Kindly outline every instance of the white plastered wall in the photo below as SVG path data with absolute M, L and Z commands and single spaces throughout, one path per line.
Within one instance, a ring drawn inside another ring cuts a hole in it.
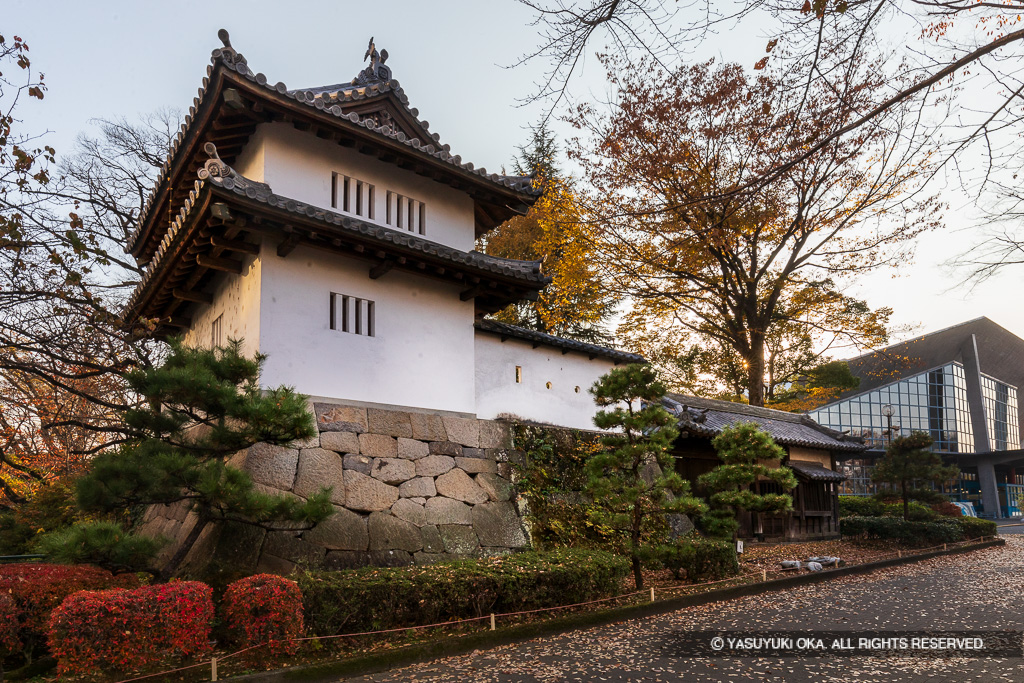
M 192 325 L 183 338 L 188 346 L 210 348 L 212 341 L 212 324 L 217 318 L 222 316 L 221 331 L 224 344 L 230 339 L 240 339 L 244 341 L 243 348 L 245 354 L 250 356 L 259 351 L 260 327 L 260 301 L 262 270 L 260 257 L 246 255 L 243 260 L 243 270 L 241 274 L 220 274 L 215 282 L 212 305 L 194 304 L 191 311 Z
M 235 170 L 245 177 L 267 183 L 276 194 L 343 214 L 342 207 L 331 207 L 333 173 L 346 175 L 374 186 L 374 222 L 386 226 L 387 191 L 425 203 L 425 233 L 417 236 L 465 251 L 473 250 L 475 242 L 475 225 L 473 201 L 466 193 L 369 156 L 298 130 L 287 123 L 262 123 L 235 162 Z
M 263 248 L 263 288 L 260 318 L 260 351 L 268 355 L 261 382 L 265 387 L 287 384 L 308 395 L 373 403 L 470 413 L 475 412 L 473 302 L 461 302 L 457 286 L 394 270 L 375 280 L 368 278 L 371 263 L 301 246 L 285 258 L 278 257 L 272 248 Z M 330 329 L 330 296 L 331 292 L 374 301 L 374 337 Z
M 502 414 L 510 414 L 530 420 L 559 426 L 583 429 L 594 429 L 593 418 L 598 409 L 589 390 L 597 379 L 615 366 L 613 362 L 603 358 L 589 359 L 588 355 L 572 351 L 564 355 L 560 349 L 541 346 L 534 349 L 532 343 L 514 339 L 501 340 L 499 336 L 477 330 L 475 336 L 476 358 L 476 411 L 479 419 L 490 419 Z M 521 368 L 522 383 L 516 383 L 516 366 Z

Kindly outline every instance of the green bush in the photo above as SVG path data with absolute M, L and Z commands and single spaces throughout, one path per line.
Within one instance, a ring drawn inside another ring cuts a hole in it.
M 494 558 L 463 560 L 439 564 L 393 568 L 366 568 L 344 571 L 307 571 L 297 578 L 303 597 L 306 627 L 310 634 L 322 636 L 434 623 L 498 613 L 572 604 L 620 593 L 623 578 L 630 572 L 630 559 L 600 551 L 564 549 L 550 552 L 530 552 Z
M 722 579 L 739 573 L 739 565 L 732 542 L 718 539 L 711 539 L 693 535 L 680 537 L 675 543 L 661 547 L 661 559 L 664 566 L 672 571 L 677 581 L 685 576 L 690 582 L 698 582 Z
M 987 537 L 997 535 L 997 526 L 995 521 L 975 517 L 961 516 L 963 517 L 953 518 L 945 521 L 951 521 L 960 526 L 965 540 L 973 540 L 982 537 Z
M 875 497 L 861 496 L 839 496 L 839 514 L 841 518 L 853 516 L 864 517 L 903 517 L 903 506 L 901 502 L 884 502 Z M 932 521 L 941 516 L 929 506 L 917 501 L 912 500 L 909 505 L 909 521 Z
M 963 528 L 957 522 L 947 519 L 935 522 L 917 521 L 908 521 L 895 517 L 863 517 L 853 516 L 840 519 L 840 531 L 844 537 L 854 537 L 859 536 L 876 539 L 894 540 L 909 546 L 931 546 L 963 540 L 964 536 Z

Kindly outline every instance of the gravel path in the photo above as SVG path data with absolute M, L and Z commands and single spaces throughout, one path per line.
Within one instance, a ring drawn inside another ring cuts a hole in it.
M 733 657 L 679 656 L 679 632 L 705 630 L 748 631 L 880 630 L 884 631 L 1024 629 L 1024 536 L 1009 536 L 1005 546 L 940 558 L 789 590 L 686 609 L 660 616 L 620 623 L 429 662 L 381 674 L 348 680 L 361 683 L 391 681 L 555 682 L 628 681 L 823 681 L 905 682 L 918 681 L 1024 681 L 1024 659 L 913 656 Z

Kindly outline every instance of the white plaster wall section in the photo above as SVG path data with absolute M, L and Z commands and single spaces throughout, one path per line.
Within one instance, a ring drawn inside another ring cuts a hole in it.
M 459 287 L 394 270 L 375 280 L 368 278 L 369 262 L 301 246 L 284 259 L 269 251 L 263 264 L 260 350 L 268 355 L 262 379 L 263 386 L 287 384 L 308 395 L 348 400 L 469 413 L 474 412 L 474 380 L 473 303 L 459 300 Z M 330 329 L 330 296 L 331 292 L 374 301 L 374 337 Z
M 440 183 L 320 138 L 283 123 L 267 123 L 259 126 L 264 157 L 263 181 L 269 184 L 274 193 L 340 213 L 340 209 L 331 207 L 332 187 L 332 173 L 340 173 L 374 185 L 374 222 L 386 226 L 387 191 L 391 191 L 425 203 L 426 224 L 425 239 L 466 251 L 473 249 L 475 242 L 473 201 L 467 194 Z
M 477 331 L 475 335 L 476 357 L 476 398 L 478 419 L 491 419 L 503 413 L 508 413 L 527 419 L 559 426 L 583 429 L 594 429 L 593 418 L 598 409 L 588 390 L 598 378 L 614 367 L 614 362 L 601 358 L 589 359 L 588 355 L 572 351 L 563 355 L 560 349 L 545 347 L 532 348 L 532 343 L 514 339 L 501 340 L 498 335 Z M 521 383 L 516 382 L 516 366 L 521 368 Z
M 213 304 L 192 304 L 192 323 L 184 338 L 189 346 L 208 348 L 212 342 L 212 323 L 222 315 L 221 326 L 223 342 L 233 339 L 242 339 L 244 352 L 249 356 L 259 351 L 260 325 L 260 307 L 262 262 L 259 256 L 246 255 L 243 259 L 243 270 L 241 274 L 218 274 L 212 287 L 207 286 L 206 290 L 213 293 Z
M 260 124 L 231 165 L 236 172 L 246 178 L 260 182 L 264 182 L 265 174 L 265 152 L 266 124 Z

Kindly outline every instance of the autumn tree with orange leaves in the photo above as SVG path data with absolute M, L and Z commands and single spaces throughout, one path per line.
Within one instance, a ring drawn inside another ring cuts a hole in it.
M 889 308 L 874 310 L 844 292 L 844 285 L 858 274 L 906 259 L 910 239 L 940 223 L 939 203 L 918 191 L 928 174 L 930 148 L 913 135 L 913 111 L 894 109 L 852 135 L 826 146 L 765 181 L 778 158 L 790 158 L 846 125 L 890 87 L 872 63 L 864 61 L 841 95 L 824 88 L 804 92 L 787 87 L 765 72 L 752 78 L 739 65 L 698 64 L 669 75 L 650 61 L 629 64 L 608 58 L 609 77 L 617 99 L 609 108 L 581 104 L 573 122 L 590 139 L 580 144 L 576 157 L 585 169 L 601 253 L 623 295 L 633 304 L 620 329 L 646 353 L 645 342 L 660 340 L 722 347 L 742 360 L 746 399 L 753 405 L 765 404 L 769 341 L 781 326 L 814 337 L 820 346 L 877 345 L 886 341 Z
M 590 232 L 591 228 L 574 181 L 559 168 L 557 161 L 558 150 L 554 136 L 543 122 L 533 130 L 530 143 L 520 149 L 520 154 L 513 167 L 517 173 L 533 176 L 536 186 L 543 188 L 543 194 L 525 215 L 511 218 L 482 238 L 480 246 L 486 253 L 506 258 L 542 261 L 542 271 L 553 279 L 534 301 L 514 303 L 494 316 L 499 321 L 590 343 L 611 343 L 612 336 L 606 327 L 617 302 L 612 292 L 606 285 Z

